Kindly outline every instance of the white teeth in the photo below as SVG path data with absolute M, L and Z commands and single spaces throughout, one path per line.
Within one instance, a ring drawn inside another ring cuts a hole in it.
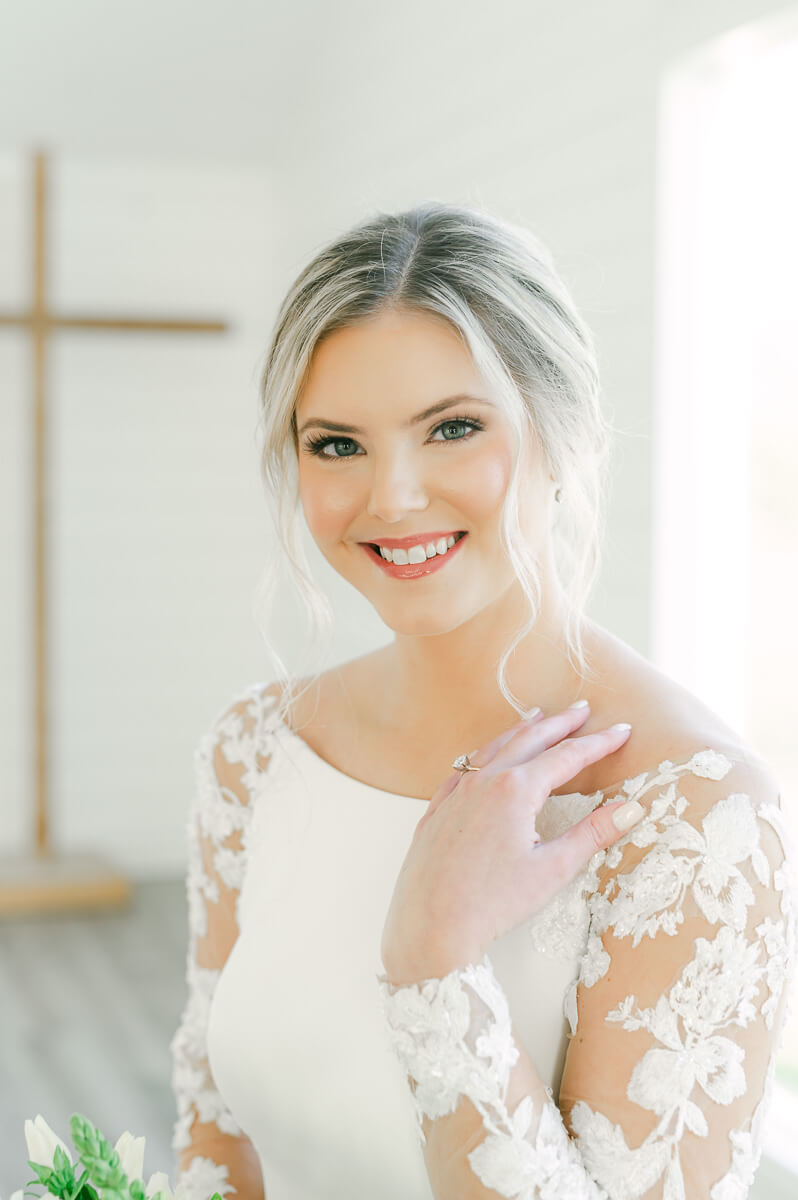
M 436 555 L 443 555 L 456 543 L 455 535 L 449 535 L 429 544 L 412 546 L 408 549 L 396 548 L 392 550 L 385 547 L 379 546 L 380 554 L 385 561 L 393 562 L 399 565 L 406 565 L 410 563 L 420 563 Z

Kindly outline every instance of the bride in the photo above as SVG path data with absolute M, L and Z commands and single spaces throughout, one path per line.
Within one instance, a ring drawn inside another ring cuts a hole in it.
M 767 764 L 709 708 L 585 613 L 598 568 L 609 447 L 592 338 L 544 247 L 528 232 L 474 209 L 431 202 L 400 214 L 379 214 L 324 247 L 296 278 L 281 306 L 268 350 L 261 394 L 262 462 L 281 552 L 320 630 L 329 611 L 312 581 L 299 539 L 299 504 L 312 538 L 330 565 L 371 603 L 394 637 L 386 646 L 303 680 L 292 680 L 275 654 L 277 679 L 248 685 L 222 707 L 196 747 L 196 795 L 189 820 L 187 1001 L 171 1046 L 177 1115 L 173 1144 L 185 1193 L 279 1200 L 481 1200 L 488 1197 L 731 1200 L 746 1197 L 755 1169 L 796 954 L 795 899 L 777 779 Z

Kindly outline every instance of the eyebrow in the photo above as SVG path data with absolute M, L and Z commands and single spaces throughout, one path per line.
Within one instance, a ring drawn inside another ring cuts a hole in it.
M 415 415 L 406 423 L 406 427 L 412 427 L 449 408 L 458 403 L 469 402 L 495 407 L 491 401 L 465 393 L 461 393 L 442 400 Z M 307 429 L 316 427 L 329 429 L 335 432 L 361 434 L 365 432 L 361 427 L 334 422 L 321 418 L 312 418 L 304 422 L 298 432 L 300 435 Z

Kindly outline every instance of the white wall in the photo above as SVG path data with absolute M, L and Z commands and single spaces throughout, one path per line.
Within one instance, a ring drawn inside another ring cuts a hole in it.
M 50 776 L 53 841 L 57 850 L 99 850 L 142 877 L 177 870 L 184 856 L 185 814 L 192 781 L 192 751 L 201 726 L 223 699 L 224 681 L 257 678 L 261 667 L 260 639 L 251 617 L 251 593 L 271 545 L 254 451 L 254 372 L 276 297 L 270 271 L 274 231 L 272 182 L 266 170 L 248 165 L 224 170 L 70 158 L 54 163 L 51 192 L 51 303 L 59 312 L 223 319 L 232 326 L 226 334 L 61 331 L 50 340 L 47 531 L 49 551 Z M 31 520 L 31 390 L 27 334 L 6 329 L 0 337 L 4 464 L 0 540 L 4 548 L 2 585 L 8 618 L 0 630 L 3 730 L 0 746 L 0 852 L 13 852 L 32 846 L 33 754 Z M 5 156 L 0 171 L 1 206 L 9 220 L 0 229 L 0 246 L 13 254 L 30 239 L 19 200 L 30 185 L 17 157 Z M 17 268 L 2 284 L 0 307 L 21 309 L 29 299 L 29 280 Z

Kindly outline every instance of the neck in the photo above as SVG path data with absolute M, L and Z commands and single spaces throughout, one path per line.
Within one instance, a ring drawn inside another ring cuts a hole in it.
M 471 731 L 490 729 L 498 733 L 521 718 L 501 693 L 496 677 L 502 654 L 526 619 L 528 601 L 516 580 L 496 602 L 451 632 L 432 636 L 399 635 L 382 651 L 380 666 L 383 682 L 380 721 L 393 730 L 440 731 L 455 726 L 456 736 L 463 737 Z M 565 634 L 565 606 L 561 596 L 544 583 L 542 606 L 532 630 L 520 642 L 505 666 L 505 678 L 510 690 L 527 710 L 539 704 L 546 716 L 561 710 L 590 690 L 568 659 Z M 584 636 L 585 649 L 591 651 L 593 624 L 586 621 Z

